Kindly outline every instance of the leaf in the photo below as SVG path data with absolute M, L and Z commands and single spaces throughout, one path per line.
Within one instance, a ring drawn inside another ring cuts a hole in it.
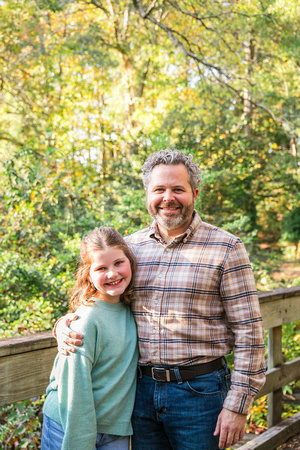
M 8 420 L 13 421 L 17 419 L 18 417 L 18 412 L 14 410 L 14 411 L 11 412 L 8 416 Z
M 25 438 L 21 440 L 20 444 L 20 448 L 27 448 L 30 443 L 30 440 Z
M 25 433 L 26 429 L 27 428 L 23 425 L 20 426 L 20 427 L 15 430 L 15 432 L 17 435 L 21 435 Z

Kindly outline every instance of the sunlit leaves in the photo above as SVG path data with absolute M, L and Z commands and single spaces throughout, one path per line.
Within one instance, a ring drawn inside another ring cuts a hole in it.
M 268 239 L 279 239 L 281 235 L 281 219 L 297 205 L 299 188 L 297 169 L 297 137 L 299 133 L 297 44 L 297 13 L 294 2 L 237 2 L 203 1 L 157 2 L 147 17 L 142 18 L 136 1 L 63 2 L 52 0 L 8 0 L 0 4 L 1 94 L 0 113 L 1 207 L 0 240 L 11 266 L 6 270 L 23 267 L 19 299 L 33 280 L 37 290 L 30 291 L 31 300 L 38 301 L 45 289 L 51 291 L 51 303 L 55 297 L 51 280 L 58 276 L 57 297 L 64 303 L 67 297 L 66 284 L 71 282 L 76 252 L 65 247 L 65 243 L 101 224 L 116 226 L 124 235 L 149 224 L 139 169 L 148 153 L 172 146 L 194 154 L 203 170 L 203 186 L 196 206 L 204 219 L 242 234 L 247 242 L 268 234 Z M 14 297 L 15 283 L 11 293 L 5 277 L 5 298 Z M 246 112 L 245 91 L 252 103 Z M 66 278 L 60 278 L 60 270 L 65 271 Z

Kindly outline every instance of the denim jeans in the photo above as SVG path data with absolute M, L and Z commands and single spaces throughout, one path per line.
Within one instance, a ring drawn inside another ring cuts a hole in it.
M 138 380 L 135 406 L 132 419 L 134 431 L 132 450 L 219 450 L 218 444 L 219 436 L 213 436 L 218 416 L 222 409 L 223 403 L 230 386 L 230 373 L 225 364 L 223 368 L 205 375 L 198 376 L 191 380 L 182 382 L 179 377 L 177 382 L 158 382 L 145 375 L 139 375 Z
M 41 450 L 61 450 L 63 440 L 64 436 L 64 431 L 62 426 L 51 419 L 44 414 L 43 419 Z M 102 450 L 129 450 L 129 436 L 121 436 L 105 434 L 98 433 L 96 441 L 95 450 L 101 449 Z

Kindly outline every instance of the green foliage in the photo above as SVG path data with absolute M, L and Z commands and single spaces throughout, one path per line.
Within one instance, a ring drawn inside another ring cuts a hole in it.
M 223 229 L 235 235 L 240 237 L 245 245 L 249 250 L 254 244 L 257 238 L 257 230 L 251 227 L 250 220 L 248 216 L 242 216 L 232 222 L 224 223 L 222 226 Z
M 300 321 L 287 324 L 283 325 L 282 330 L 283 340 L 282 338 L 283 356 L 284 362 L 294 359 L 298 358 L 300 353 Z
M 42 408 L 44 400 L 43 398 L 40 400 L 34 401 L 28 400 L 0 408 L 0 435 L 1 449 L 6 450 L 10 450 L 15 448 L 24 449 L 22 448 L 34 449 L 36 450 L 40 448 L 42 420 Z
M 283 361 L 284 363 L 294 359 L 298 358 L 300 349 L 300 321 L 282 325 L 282 337 Z M 268 349 L 268 333 L 266 330 L 265 344 Z
M 38 261 L 16 252 L 6 252 L 1 255 L 1 264 L 0 275 L 1 281 L 0 296 L 0 319 L 1 323 L 0 338 L 31 332 L 42 331 L 46 329 L 51 329 L 56 319 L 68 310 L 68 292 L 73 283 L 77 257 L 78 257 L 78 237 L 76 241 L 77 245 L 76 249 L 66 242 L 63 253 L 53 250 L 52 255 L 41 255 Z
M 247 418 L 246 432 L 251 432 L 257 434 L 261 433 L 267 429 L 267 397 L 265 396 L 254 401 L 251 407 L 250 412 Z
M 283 230 L 282 236 L 283 240 L 294 243 L 296 247 L 296 251 L 300 241 L 300 206 L 298 206 L 287 214 L 284 218 L 282 222 L 282 226 Z M 296 257 L 298 256 L 297 254 Z

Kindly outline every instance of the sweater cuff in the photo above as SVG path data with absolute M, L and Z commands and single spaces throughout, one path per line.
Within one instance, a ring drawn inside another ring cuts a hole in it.
M 52 333 L 53 337 L 57 340 L 57 336 L 56 332 L 58 324 L 64 317 L 65 316 L 61 317 L 55 322 L 55 323 Z

